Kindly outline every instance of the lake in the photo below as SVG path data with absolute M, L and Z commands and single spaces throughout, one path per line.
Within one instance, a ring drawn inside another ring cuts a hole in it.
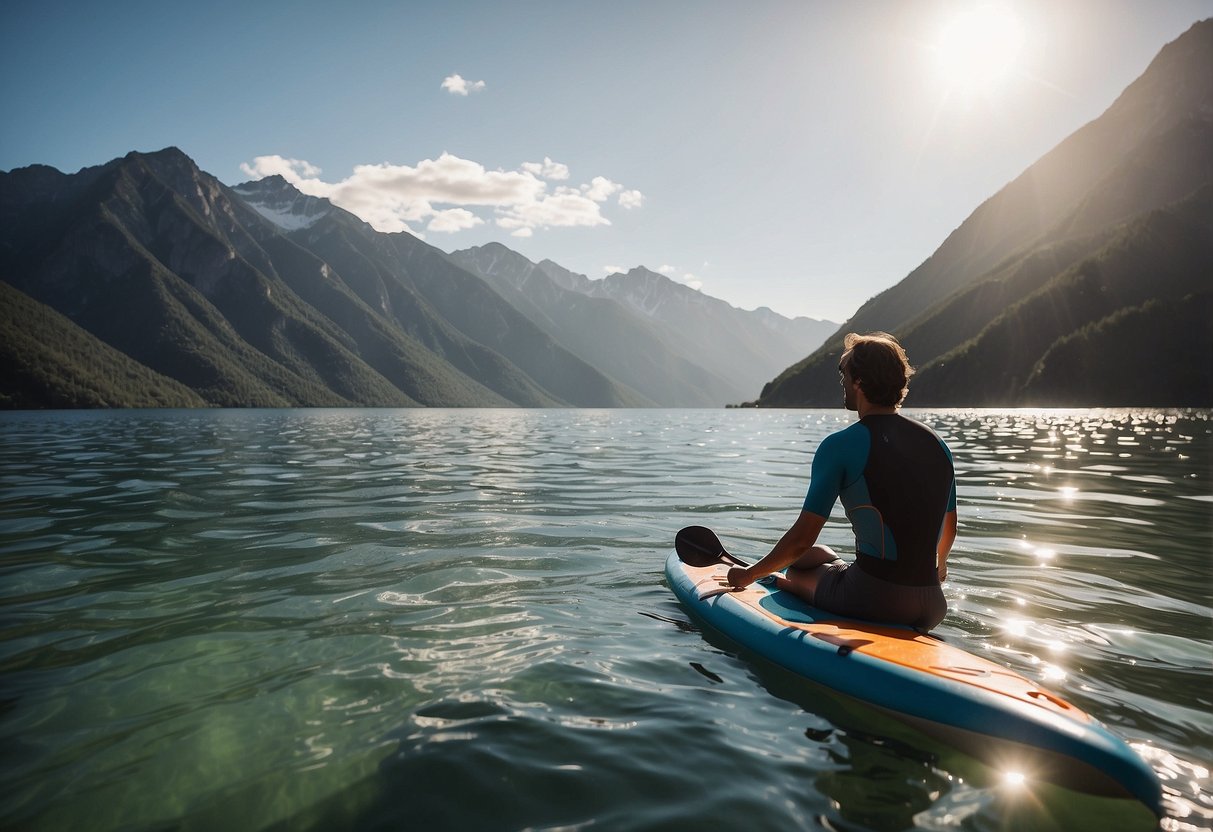
M 1155 825 L 1139 806 L 1033 785 L 1013 790 L 993 772 L 860 706 L 813 687 L 697 631 L 664 584 L 662 564 L 681 525 L 710 525 L 739 556 L 762 556 L 799 512 L 816 443 L 854 418 L 843 411 L 691 410 L 221 410 L 17 413 L 0 414 L 0 826 L 9 829 L 639 829 L 853 830 L 1049 828 L 1138 829 Z M 912 411 L 950 442 L 958 470 L 960 535 L 950 560 L 949 615 L 937 633 L 1032 678 L 1102 720 L 1144 756 L 1163 779 L 1169 831 L 1210 828 L 1213 810 L 1213 412 L 1133 410 Z M 845 520 L 837 508 L 822 541 L 851 552 Z

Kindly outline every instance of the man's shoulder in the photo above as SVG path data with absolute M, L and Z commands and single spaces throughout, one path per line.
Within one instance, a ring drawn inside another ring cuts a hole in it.
M 870 443 L 870 429 L 860 421 L 856 421 L 845 427 L 826 436 L 819 445 L 819 451 L 844 453 L 849 449 L 865 447 Z
M 922 421 L 900 414 L 897 415 L 906 422 L 908 426 L 921 431 L 923 436 L 923 442 L 927 442 L 926 437 L 929 436 L 939 447 L 951 464 L 952 456 L 951 450 L 945 441 L 934 428 Z
M 907 415 L 904 413 L 899 411 L 895 414 L 897 419 L 921 429 L 929 431 L 933 433 L 934 431 L 930 426 L 921 420 Z
M 828 435 L 821 441 L 826 442 L 836 442 L 845 441 L 856 436 L 867 436 L 869 433 L 869 428 L 862 421 L 858 420 Z
M 920 420 L 898 413 L 897 416 L 905 422 L 917 429 L 921 430 L 929 434 L 946 447 L 946 443 L 934 428 Z

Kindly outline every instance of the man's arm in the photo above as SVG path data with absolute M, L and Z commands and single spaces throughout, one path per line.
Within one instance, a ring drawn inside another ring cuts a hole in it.
M 781 538 L 769 553 L 757 563 L 747 568 L 735 567 L 729 570 L 727 577 L 728 584 L 738 587 L 743 587 L 765 576 L 784 569 L 809 551 L 815 543 L 826 521 L 824 517 L 809 511 L 802 511 L 793 525 Z
M 957 535 L 958 519 L 956 510 L 951 510 L 945 516 L 938 546 L 937 567 L 939 580 L 942 584 L 948 576 L 947 559 Z

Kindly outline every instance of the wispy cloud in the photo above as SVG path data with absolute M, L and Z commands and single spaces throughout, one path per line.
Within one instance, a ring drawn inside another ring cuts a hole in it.
M 522 165 L 522 170 L 542 178 L 552 180 L 567 180 L 570 176 L 569 168 L 563 164 L 555 162 L 546 156 L 542 163 L 529 162 Z
M 316 177 L 322 172 L 320 168 L 316 167 L 305 161 L 275 155 L 256 157 L 251 165 L 247 163 L 241 163 L 240 168 L 248 176 L 258 179 L 274 175 L 280 175 L 289 182 L 293 183 L 309 177 Z
M 467 96 L 471 93 L 483 91 L 486 86 L 486 82 L 482 80 L 471 82 L 467 81 L 460 74 L 454 74 L 445 78 L 440 87 L 453 95 Z
M 250 179 L 279 174 L 303 193 L 324 197 L 384 232 L 408 231 L 419 236 L 418 227 L 434 233 L 453 233 L 484 224 L 487 220 L 473 209 L 490 210 L 496 225 L 519 237 L 531 237 L 538 228 L 610 226 L 610 221 L 602 212 L 603 203 L 624 187 L 601 176 L 577 187 L 561 185 L 550 191 L 547 180 L 565 181 L 571 176 L 567 166 L 545 157 L 543 162 L 523 163 L 518 171 L 489 170 L 477 162 L 444 153 L 439 158 L 423 160 L 412 166 L 383 164 L 356 166 L 349 178 L 333 183 L 320 178 L 321 170 L 307 161 L 279 156 L 260 156 L 240 168 Z M 642 197 L 638 191 L 624 191 Z

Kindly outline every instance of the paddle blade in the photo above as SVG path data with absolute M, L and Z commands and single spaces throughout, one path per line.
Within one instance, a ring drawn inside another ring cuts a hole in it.
M 721 561 L 726 554 L 724 547 L 715 533 L 703 526 L 691 526 L 681 529 L 677 534 L 675 540 L 675 548 L 680 560 L 688 565 L 700 567 L 712 565 Z

